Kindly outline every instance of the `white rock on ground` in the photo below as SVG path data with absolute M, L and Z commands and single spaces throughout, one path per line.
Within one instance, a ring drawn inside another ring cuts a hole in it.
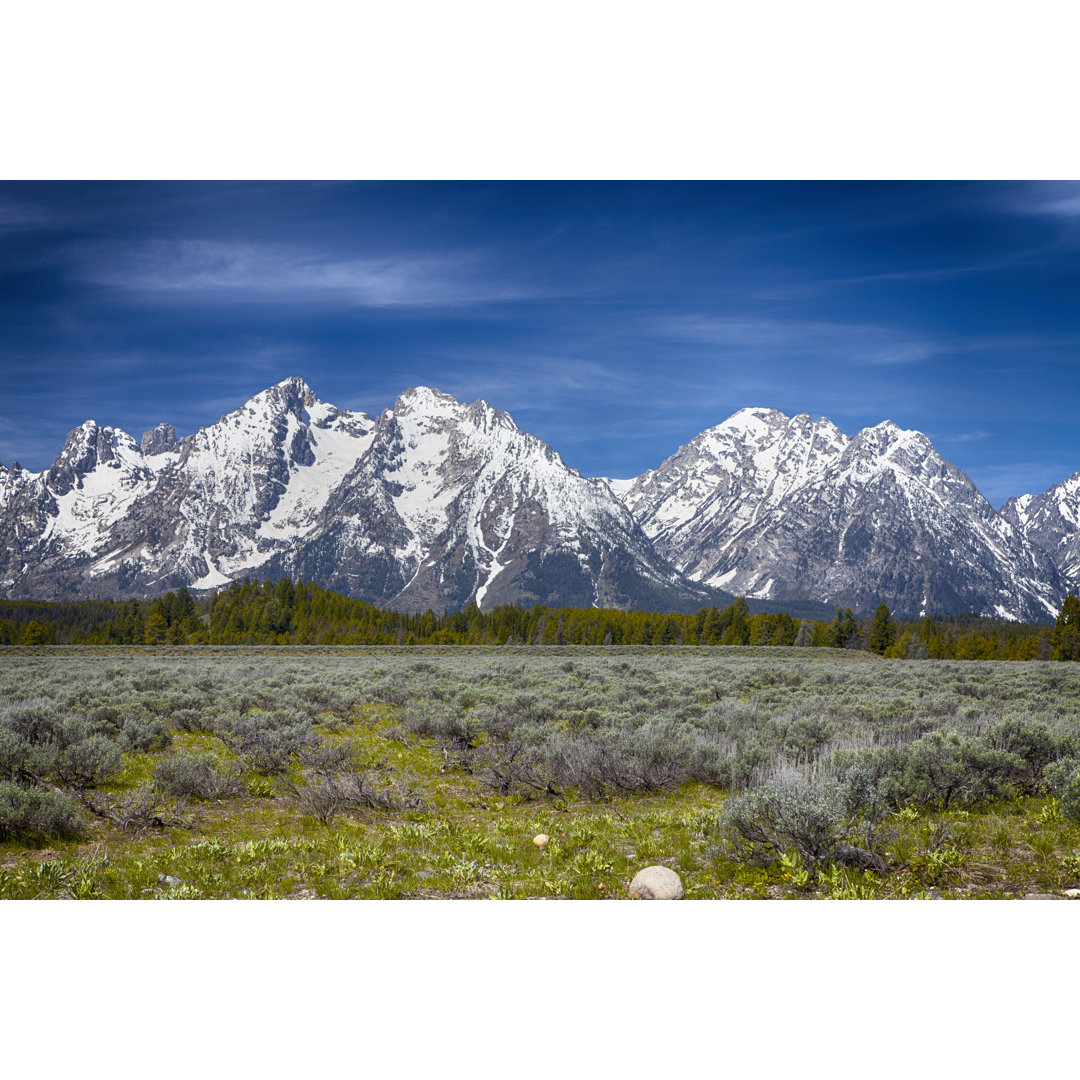
M 657 865 L 644 868 L 636 874 L 629 886 L 630 900 L 680 900 L 684 898 L 684 889 L 679 875 L 674 871 L 664 866 Z

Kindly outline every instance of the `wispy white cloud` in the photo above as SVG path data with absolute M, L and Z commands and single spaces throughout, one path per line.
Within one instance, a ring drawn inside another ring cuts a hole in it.
M 955 433 L 957 434 L 933 435 L 934 440 L 944 443 L 965 443 L 981 441 L 988 438 L 992 437 L 992 433 L 986 431 L 978 430 L 978 431 Z
M 897 329 L 871 324 L 776 318 L 747 319 L 734 317 L 682 316 L 656 320 L 653 325 L 660 336 L 709 346 L 812 356 L 827 360 L 874 366 L 912 364 L 940 355 L 942 349 L 939 343 L 916 337 Z
M 1009 189 L 1008 195 L 1001 201 L 1001 208 L 1011 212 L 1024 214 L 1047 215 L 1066 218 L 1080 218 L 1080 181 L 1043 181 L 1023 184 Z
M 997 257 L 941 266 L 925 266 L 875 272 L 843 277 L 821 277 L 810 280 L 775 284 L 756 290 L 752 295 L 755 300 L 768 301 L 793 301 L 804 300 L 833 290 L 856 286 L 908 282 L 948 281 L 972 275 L 990 273 L 1023 266 L 1036 266 L 1047 262 L 1060 254 L 1067 243 L 1060 240 L 1010 252 Z
M 392 406 L 397 396 L 409 386 L 422 385 L 433 386 L 466 402 L 482 398 L 496 407 L 512 413 L 518 411 L 564 413 L 575 400 L 626 400 L 640 392 L 637 379 L 613 365 L 582 358 L 518 352 L 507 350 L 489 358 L 455 355 L 444 352 L 411 370 L 397 367 L 381 376 L 370 377 L 346 394 L 351 407 L 378 414 L 381 408 Z
M 9 232 L 11 233 L 39 229 L 56 223 L 55 212 L 31 203 L 0 199 L 0 233 Z
M 135 244 L 93 241 L 72 248 L 70 274 L 80 280 L 137 295 L 207 302 L 294 302 L 331 301 L 376 308 L 452 306 L 472 303 L 527 299 L 535 294 L 526 286 L 495 276 L 478 253 L 388 255 L 367 257 L 340 257 L 286 245 L 210 240 L 151 241 Z

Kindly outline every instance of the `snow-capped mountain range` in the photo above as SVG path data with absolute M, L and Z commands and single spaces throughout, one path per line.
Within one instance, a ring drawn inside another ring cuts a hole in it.
M 601 480 L 585 479 L 544 442 L 518 429 L 509 415 L 481 401 L 467 405 L 428 387 L 408 390 L 377 419 L 326 405 L 300 378 L 275 384 L 214 424 L 178 441 L 171 426 L 161 425 L 136 442 L 129 434 L 88 421 L 72 432 L 54 466 L 35 475 L 14 464 L 0 474 L 0 528 L 5 540 L 0 571 L 0 594 L 10 598 L 150 596 L 178 587 L 207 590 L 244 576 L 311 580 L 349 595 L 407 610 L 456 610 L 473 599 L 486 608 L 502 602 L 689 610 L 715 599 L 709 589 L 690 582 L 658 556 L 628 510 Z
M 204 591 L 244 576 L 311 580 L 349 595 L 404 610 L 455 610 L 474 600 L 484 609 L 506 602 L 689 611 L 742 594 L 774 605 L 840 604 L 864 611 L 882 601 L 903 614 L 970 611 L 1026 620 L 1049 619 L 1080 580 L 1080 472 L 1043 495 L 1014 498 L 996 513 L 964 473 L 941 458 L 925 435 L 885 422 L 849 437 L 827 420 L 757 408 L 741 410 L 688 443 L 655 469 L 631 480 L 585 479 L 544 442 L 520 430 L 509 415 L 480 400 L 466 405 L 432 388 L 411 388 L 376 419 L 323 403 L 300 378 L 288 378 L 217 421 L 182 439 L 165 423 L 136 439 L 90 420 L 71 432 L 56 462 L 41 473 L 0 465 L 0 597 L 49 599 L 147 597 L 183 586 Z
M 693 580 L 747 596 L 789 601 L 808 596 L 864 611 L 883 601 L 892 609 L 913 613 L 976 611 L 1007 618 L 1045 619 L 1058 609 L 1063 583 L 1051 556 L 1013 523 L 992 508 L 965 473 L 941 458 L 925 434 L 902 430 L 889 420 L 849 437 L 827 420 L 751 407 L 701 434 L 655 469 L 637 478 L 621 495 L 661 553 Z

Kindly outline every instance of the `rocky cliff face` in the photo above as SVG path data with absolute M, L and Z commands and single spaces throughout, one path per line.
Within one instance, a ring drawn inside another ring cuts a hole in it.
M 350 595 L 367 596 L 406 610 L 457 609 L 473 599 L 485 609 L 500 603 L 689 609 L 715 599 L 707 590 L 693 587 L 659 558 L 628 512 L 601 481 L 582 478 L 544 442 L 518 429 L 509 415 L 481 401 L 467 405 L 435 390 L 419 388 L 405 392 L 377 421 L 369 449 L 330 495 L 314 542 L 274 562 L 271 574 L 283 571 L 305 579 L 325 580 Z
M 1080 472 L 1076 472 L 1066 480 L 1054 485 L 1044 493 L 1037 495 L 1028 494 L 1008 500 L 1001 510 L 1002 517 L 1031 544 L 1046 553 L 1060 574 L 1068 590 L 1074 592 L 1080 591 Z
M 466 405 L 427 387 L 410 390 L 377 420 L 326 405 L 299 379 L 288 379 L 256 396 L 233 413 L 177 442 L 174 429 L 165 424 L 144 435 L 141 445 L 125 434 L 88 422 L 71 434 L 57 462 L 41 475 L 8 469 L 0 478 L 5 555 L 0 570 L 0 593 L 13 597 L 150 595 L 181 586 L 209 589 L 246 574 L 267 579 L 291 574 L 361 598 L 409 610 L 456 609 L 473 599 L 486 608 L 502 603 L 692 609 L 719 597 L 687 581 L 658 557 L 633 518 L 602 481 L 583 478 L 543 442 L 517 428 L 510 416 L 481 401 Z
M 179 440 L 165 423 L 135 439 L 89 420 L 71 433 L 55 463 L 40 473 L 0 465 L 0 596 L 18 598 L 151 596 L 183 586 L 204 591 L 243 576 L 310 580 L 355 597 L 406 610 L 455 610 L 469 603 L 691 610 L 742 595 L 773 605 L 838 604 L 865 611 L 883 601 L 899 614 L 972 611 L 1032 621 L 1052 617 L 1068 589 L 1080 584 L 1080 473 L 1040 496 L 1022 496 L 996 514 L 965 474 L 942 458 L 925 435 L 884 422 L 849 437 L 827 420 L 748 408 L 701 434 L 656 468 L 631 481 L 587 479 L 568 466 L 550 446 L 518 428 L 510 416 L 480 400 L 467 405 L 432 388 L 413 388 L 376 419 L 322 402 L 302 380 L 292 377 L 266 390 L 215 423 Z
M 864 610 L 881 601 L 902 614 L 973 611 L 1038 621 L 1055 613 L 1063 584 L 1052 562 L 988 504 L 968 477 L 940 456 L 925 435 L 885 422 L 849 438 L 827 420 L 787 416 L 774 410 L 747 408 L 697 437 L 657 468 L 635 479 L 621 495 L 659 551 L 690 578 L 741 595 L 779 600 L 810 599 Z

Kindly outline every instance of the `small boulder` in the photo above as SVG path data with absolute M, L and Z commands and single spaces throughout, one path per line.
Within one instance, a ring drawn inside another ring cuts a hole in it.
M 665 866 L 653 865 L 640 870 L 635 876 L 629 886 L 629 895 L 631 900 L 680 900 L 684 898 L 684 890 L 679 874 Z
M 835 863 L 846 866 L 872 870 L 881 873 L 886 872 L 887 867 L 884 861 L 880 856 L 860 848 L 848 845 L 841 845 L 831 854 L 831 860 Z

